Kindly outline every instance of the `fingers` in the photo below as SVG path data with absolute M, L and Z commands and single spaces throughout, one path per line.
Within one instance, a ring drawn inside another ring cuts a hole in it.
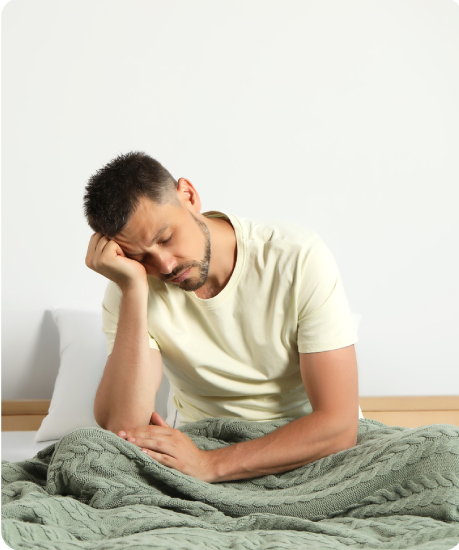
M 91 236 L 88 247 L 88 252 L 93 252 L 95 251 L 97 246 L 102 239 L 106 239 L 104 240 L 106 241 L 110 240 L 102 234 L 100 233 L 95 233 Z
M 175 456 L 176 448 L 174 444 L 172 439 L 168 438 L 150 438 L 130 437 L 126 439 L 128 442 L 133 444 L 142 449 L 146 449 L 158 453 L 171 456 Z
M 117 284 L 123 291 L 123 287 L 134 284 L 148 286 L 146 269 L 143 265 L 136 261 L 128 258 L 118 243 L 99 233 L 96 233 L 91 236 L 86 257 L 86 264 L 89 268 Z
M 103 243 L 103 246 L 105 246 L 109 240 L 108 238 L 103 235 L 99 233 L 94 233 L 91 237 L 89 242 L 88 247 L 86 258 L 86 265 L 92 269 L 93 269 L 93 260 L 97 249 L 101 242 Z
M 101 235 L 99 239 L 96 244 L 95 249 L 95 253 L 99 255 L 102 253 L 105 247 L 110 241 L 106 236 Z
M 127 257 L 123 249 L 114 241 L 110 241 L 113 242 L 115 245 L 116 243 L 116 251 L 117 255 L 119 255 L 126 258 Z
M 140 447 L 146 447 L 162 452 L 168 452 L 168 449 L 174 448 L 175 446 L 172 439 L 163 436 L 157 437 L 141 437 L 138 436 L 134 437 L 128 437 L 127 440 L 128 442 L 133 443 Z
M 91 237 L 89 242 L 87 255 L 86 258 L 86 265 L 92 269 L 99 272 L 100 268 L 104 263 L 103 258 L 107 259 L 106 254 L 111 255 L 114 251 L 114 255 L 126 257 L 120 246 L 114 241 L 105 236 L 100 233 L 94 233 Z
M 159 414 L 155 411 L 154 411 L 151 416 L 151 423 L 154 425 L 167 427 L 171 428 L 170 427 Z
M 88 254 L 92 253 L 92 254 L 96 253 L 99 255 L 102 253 L 106 245 L 110 243 L 110 245 L 115 247 L 118 254 L 125 256 L 124 252 L 115 241 L 113 241 L 104 235 L 100 233 L 94 233 L 91 237 L 89 242 L 88 249 Z
M 146 448 L 143 448 L 142 451 L 155 460 L 164 466 L 171 468 L 174 468 L 174 464 L 176 464 L 176 458 L 167 454 L 156 452 Z

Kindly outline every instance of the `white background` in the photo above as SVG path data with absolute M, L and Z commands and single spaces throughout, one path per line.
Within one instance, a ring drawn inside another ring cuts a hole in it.
M 362 315 L 357 348 L 361 396 L 459 394 L 458 356 L 459 316 L 458 284 L 459 6 L 451 0 L 249 0 L 122 0 L 11 0 L 2 11 L 2 399 L 50 398 L 58 366 L 58 336 L 49 312 L 54 305 L 99 309 L 106 281 L 84 265 L 87 243 L 92 233 L 83 217 L 82 198 L 86 181 L 93 172 L 118 154 L 141 149 L 159 160 L 176 178 L 187 177 L 199 191 L 204 210 L 224 210 L 241 217 L 292 220 L 318 232 L 335 255 L 352 309 Z

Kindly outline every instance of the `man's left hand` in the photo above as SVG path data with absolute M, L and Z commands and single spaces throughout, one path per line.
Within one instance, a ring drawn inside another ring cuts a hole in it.
M 207 482 L 212 483 L 214 479 L 212 464 L 209 453 L 196 447 L 192 440 L 185 434 L 178 430 L 170 427 L 157 412 L 153 412 L 150 425 L 118 432 L 119 436 L 145 450 L 146 454 L 163 465 L 177 470 L 183 473 Z

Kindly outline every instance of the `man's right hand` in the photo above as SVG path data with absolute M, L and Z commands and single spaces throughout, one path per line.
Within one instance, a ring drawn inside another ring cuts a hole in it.
M 86 265 L 91 269 L 116 283 L 123 291 L 128 288 L 134 286 L 147 286 L 147 274 L 145 268 L 141 263 L 126 257 L 121 247 L 115 242 L 100 233 L 94 233 L 89 242 L 86 258 Z

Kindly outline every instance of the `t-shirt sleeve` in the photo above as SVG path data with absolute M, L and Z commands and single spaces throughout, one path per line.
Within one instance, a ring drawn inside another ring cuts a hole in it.
M 121 289 L 114 282 L 110 281 L 107 286 L 102 304 L 102 329 L 105 334 L 108 356 L 112 352 L 115 340 L 118 324 L 122 295 Z M 160 349 L 155 339 L 148 333 L 149 341 L 149 345 L 151 349 Z
M 300 262 L 300 276 L 298 296 L 298 349 L 300 353 L 306 353 L 328 351 L 345 347 L 358 342 L 356 324 L 348 303 L 336 263 L 330 251 L 319 237 L 315 236 L 310 246 L 303 252 Z

